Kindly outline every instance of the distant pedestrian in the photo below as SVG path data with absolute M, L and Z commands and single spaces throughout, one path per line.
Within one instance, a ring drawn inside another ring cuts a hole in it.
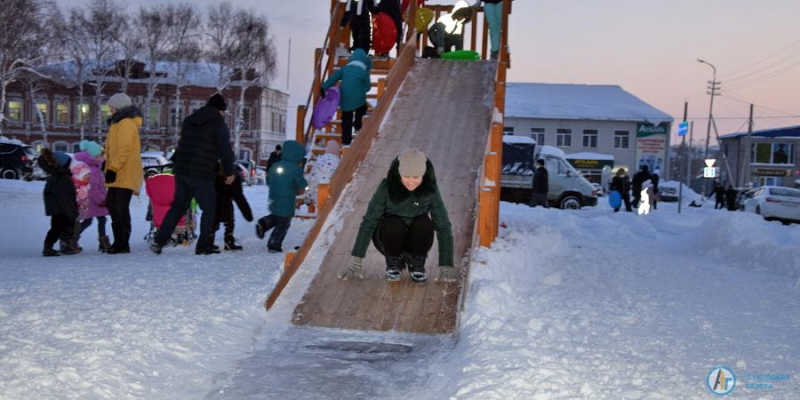
M 657 204 L 659 199 L 658 197 L 659 191 L 658 187 L 660 179 L 660 170 L 656 169 L 652 175 L 651 173 L 652 193 L 650 198 L 650 202 L 653 210 L 657 210 Z
M 280 144 L 276 146 L 274 151 L 270 153 L 270 155 L 267 161 L 266 169 L 268 174 L 272 166 L 277 162 L 281 160 L 282 148 Z
M 641 199 L 641 192 L 645 181 L 650 180 L 650 174 L 647 165 L 642 165 L 637 173 L 633 177 L 631 185 L 632 189 L 633 200 L 632 205 L 634 208 L 638 207 Z
M 76 201 L 76 191 L 72 181 L 69 168 L 71 160 L 67 154 L 60 152 L 53 152 L 45 147 L 37 161 L 38 165 L 47 175 L 43 193 L 45 209 L 45 214 L 51 217 L 50 228 L 46 235 L 42 255 L 46 257 L 76 254 L 77 252 L 71 245 L 75 221 L 78 216 L 78 209 Z M 53 247 L 61 238 L 60 252 L 56 251 Z
M 214 245 L 214 224 L 216 216 L 216 196 L 215 181 L 219 159 L 226 177 L 224 183 L 228 185 L 234 183 L 236 177 L 233 171 L 233 153 L 231 148 L 229 131 L 223 115 L 227 107 L 224 97 L 219 94 L 214 94 L 205 105 L 183 120 L 180 139 L 174 157 L 175 192 L 173 201 L 151 246 L 152 252 L 159 254 L 170 238 L 178 222 L 185 214 L 194 197 L 202 211 L 199 236 L 194 254 L 201 255 L 216 254 L 220 252 Z
M 535 165 L 532 186 L 532 197 L 530 205 L 531 207 L 535 207 L 539 205 L 543 206 L 545 208 L 549 208 L 547 196 L 549 189 L 549 183 L 548 172 L 545 166 L 545 161 L 542 159 L 538 159 L 535 163 Z
M 295 214 L 295 206 L 297 195 L 303 192 L 308 184 L 303 175 L 302 164 L 304 160 L 304 147 L 296 141 L 288 140 L 283 143 L 283 153 L 282 160 L 274 164 L 267 178 L 267 184 L 269 188 L 269 200 L 268 207 L 270 214 L 259 219 L 256 226 L 256 235 L 263 240 L 266 232 L 273 230 L 268 240 L 267 248 L 270 253 L 282 252 L 282 244 L 290 226 L 292 218 Z
M 715 209 L 725 209 L 725 187 L 717 181 L 715 179 L 713 189 L 713 193 L 715 197 Z
M 106 158 L 105 163 L 105 182 L 107 189 L 106 204 L 110 213 L 114 242 L 108 250 L 106 254 L 122 254 L 130 252 L 129 240 L 131 235 L 131 229 L 130 202 L 133 195 L 138 195 L 143 181 L 143 171 L 139 130 L 142 124 L 142 118 L 140 110 L 132 104 L 131 100 L 126 94 L 118 93 L 110 98 L 107 103 L 112 113 L 105 149 Z
M 619 168 L 616 173 L 614 178 L 613 178 L 610 186 L 610 190 L 619 192 L 621 196 L 620 206 L 616 207 L 613 211 L 618 212 L 620 209 L 623 202 L 626 208 L 626 212 L 632 212 L 632 209 L 630 199 L 630 180 L 624 168 Z
M 738 191 L 731 185 L 729 185 L 727 190 L 725 193 L 728 211 L 736 211 L 738 207 L 736 202 L 738 194 Z

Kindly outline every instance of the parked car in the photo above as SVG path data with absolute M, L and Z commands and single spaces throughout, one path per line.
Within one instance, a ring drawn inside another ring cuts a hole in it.
M 249 185 L 256 184 L 256 179 L 255 177 L 256 173 L 256 163 L 252 160 L 236 160 L 233 164 L 240 165 L 247 171 L 246 176 L 243 176 L 243 180 Z
M 752 198 L 755 193 L 759 188 L 745 188 L 738 191 L 737 198 L 737 209 L 741 211 L 745 211 L 745 206 L 744 204 L 747 200 Z
M 34 148 L 16 140 L 4 140 L 0 142 L 0 176 L 4 179 L 29 179 L 33 172 L 36 161 L 38 155 Z
M 267 173 L 266 167 L 262 166 L 258 166 L 256 167 L 255 178 L 255 184 L 260 185 L 266 185 L 266 181 Z
M 149 151 L 141 153 L 142 164 L 145 178 L 148 178 L 154 175 L 164 172 L 165 167 L 170 166 L 171 168 L 171 164 L 164 155 L 164 153 L 159 151 Z
M 783 187 L 765 186 L 755 190 L 751 198 L 744 201 L 744 207 L 746 212 L 753 212 L 764 217 L 767 220 L 778 220 L 786 224 L 793 222 L 800 222 L 800 190 Z
M 659 185 L 658 191 L 659 189 L 658 197 L 659 201 L 666 202 L 676 202 L 679 200 L 679 196 L 678 189 L 674 187 L 670 186 L 663 186 Z
M 601 185 L 597 183 L 592 182 L 591 184 L 594 189 L 595 189 L 597 197 L 603 197 L 605 194 L 605 192 Z

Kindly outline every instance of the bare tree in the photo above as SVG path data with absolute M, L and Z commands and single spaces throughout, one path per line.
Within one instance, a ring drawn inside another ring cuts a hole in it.
M 234 25 L 234 38 L 228 58 L 238 72 L 236 85 L 239 86 L 239 100 L 236 110 L 236 117 L 234 127 L 234 153 L 239 156 L 242 128 L 244 124 L 243 116 L 246 90 L 250 87 L 261 84 L 266 85 L 274 74 L 276 64 L 274 43 L 270 33 L 270 25 L 265 16 L 257 14 L 254 10 L 241 10 L 236 13 Z
M 218 78 L 216 88 L 219 93 L 225 90 L 232 80 L 234 66 L 231 57 L 235 47 L 234 18 L 235 11 L 229 2 L 225 1 L 217 5 L 209 8 L 206 26 L 206 59 L 217 74 Z
M 49 0 L 0 0 L 0 22 L 3 32 L 0 36 L 0 133 L 2 132 L 7 86 L 12 82 L 18 79 L 23 72 L 38 74 L 37 68 L 45 62 L 48 52 L 52 50 L 48 45 L 52 38 L 51 31 L 47 28 L 54 16 L 55 5 Z
M 95 90 L 95 134 L 100 137 L 102 126 L 102 92 L 107 82 L 108 76 L 114 72 L 113 65 L 117 54 L 118 44 L 115 38 L 119 36 L 119 32 L 121 28 L 123 19 L 123 11 L 114 0 L 90 0 L 88 7 L 74 10 L 79 21 L 84 27 L 88 41 L 88 46 Z
M 84 112 L 85 96 L 85 85 L 92 78 L 87 63 L 90 57 L 90 53 L 88 33 L 82 23 L 81 11 L 72 8 L 58 27 L 58 36 L 63 42 L 63 48 L 69 61 L 59 64 L 57 70 L 53 72 L 57 81 L 69 88 L 76 88 L 78 95 L 78 114 L 80 118 L 80 135 L 81 141 L 85 139 L 87 116 Z
M 115 39 L 117 41 L 122 58 L 122 62 L 117 65 L 117 74 L 122 77 L 121 92 L 127 93 L 132 70 L 137 60 L 143 49 L 143 42 L 141 32 L 135 25 L 135 21 L 126 15 L 121 15 L 123 17 L 120 28 Z
M 169 26 L 168 41 L 170 45 L 167 54 L 167 58 L 171 63 L 172 82 L 175 86 L 175 103 L 179 110 L 183 110 L 181 99 L 181 88 L 186 85 L 188 74 L 192 72 L 201 56 L 201 49 L 200 45 L 202 22 L 199 10 L 194 6 L 188 3 L 182 3 L 173 7 L 174 20 Z M 180 124 L 176 122 L 173 132 L 173 143 L 177 146 L 180 128 Z
M 37 97 L 37 92 L 46 88 L 47 84 L 45 80 L 40 74 L 27 71 L 24 71 L 19 75 L 18 80 L 26 90 L 31 101 L 33 112 L 36 114 L 38 122 L 38 127 L 42 136 L 42 146 L 45 148 L 49 148 L 46 115 L 41 111 Z M 29 132 L 30 128 L 26 126 L 26 132 Z
M 167 37 L 170 22 L 174 19 L 169 8 L 164 6 L 154 6 L 149 8 L 141 7 L 136 19 L 136 24 L 141 31 L 145 58 L 148 66 L 147 91 L 143 110 L 144 118 L 144 126 L 149 129 L 150 115 L 150 107 L 156 92 L 159 81 L 158 66 L 158 62 L 163 61 L 169 47 L 169 43 Z

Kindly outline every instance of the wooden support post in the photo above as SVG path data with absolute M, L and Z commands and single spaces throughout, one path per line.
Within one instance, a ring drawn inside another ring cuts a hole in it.
M 318 184 L 318 189 L 317 209 L 321 211 L 327 202 L 330 192 L 330 184 Z
M 476 51 L 477 41 L 477 24 L 478 26 L 477 17 L 480 13 L 473 8 L 472 11 L 472 17 L 470 21 L 471 27 L 471 33 L 470 50 Z
M 296 139 L 299 143 L 304 144 L 304 134 L 305 128 L 304 126 L 306 114 L 306 107 L 303 105 L 299 105 L 297 109 L 296 134 Z
M 317 101 L 318 102 L 321 85 L 322 84 L 321 80 L 322 74 L 320 70 L 320 73 L 315 76 L 314 77 L 312 85 L 312 100 L 313 98 L 312 104 L 316 105 Z M 323 55 L 323 51 L 320 47 L 315 50 L 315 64 Z
M 286 253 L 284 262 L 283 267 L 283 271 L 285 271 L 287 267 L 291 262 L 293 260 L 297 253 L 293 251 L 290 251 Z
M 489 53 L 487 49 L 488 47 L 488 20 L 484 12 L 482 20 L 483 21 L 482 28 L 482 51 L 481 53 L 483 61 L 489 59 L 488 55 Z

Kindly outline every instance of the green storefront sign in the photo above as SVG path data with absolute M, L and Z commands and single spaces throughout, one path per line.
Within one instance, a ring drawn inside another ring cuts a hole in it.
M 584 159 L 568 159 L 571 165 L 576 169 L 581 170 L 596 170 L 600 171 L 606 166 L 613 168 L 614 164 L 614 160 L 606 160 Z
M 658 125 L 648 124 L 637 124 L 637 137 L 643 137 L 660 134 L 665 135 L 668 133 L 670 125 L 669 123 L 662 123 Z

